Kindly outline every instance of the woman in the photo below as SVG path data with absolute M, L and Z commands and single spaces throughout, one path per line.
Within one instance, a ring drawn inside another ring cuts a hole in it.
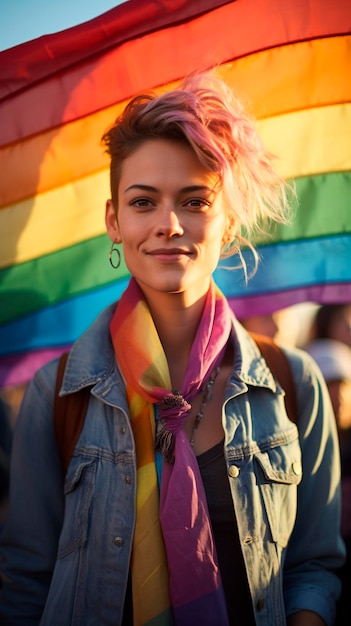
M 255 343 L 237 321 L 211 278 L 220 257 L 238 251 L 243 231 L 250 233 L 266 218 L 283 221 L 287 203 L 284 184 L 274 172 L 270 156 L 257 136 L 252 122 L 222 83 L 206 75 L 189 78 L 178 90 L 159 96 L 141 96 L 134 99 L 103 138 L 111 159 L 111 197 L 106 206 L 106 226 L 112 245 L 109 260 L 118 267 L 120 243 L 132 278 L 120 301 L 106 310 L 71 349 L 61 393 L 92 387 L 83 429 L 67 471 L 63 495 L 60 461 L 55 442 L 52 414 L 57 362 L 50 364 L 37 373 L 26 394 L 18 420 L 13 457 L 11 510 L 2 542 L 4 588 L 2 610 L 8 624 L 66 625 L 71 624 L 200 624 L 204 625 L 251 624 L 332 624 L 340 585 L 334 571 L 343 562 L 343 549 L 339 535 L 339 457 L 334 419 L 324 384 L 308 356 L 292 350 L 288 356 L 298 389 L 300 442 L 296 426 L 287 417 L 282 396 Z

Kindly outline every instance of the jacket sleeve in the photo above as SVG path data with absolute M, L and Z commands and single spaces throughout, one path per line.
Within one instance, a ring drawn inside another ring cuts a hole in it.
M 311 357 L 304 352 L 295 350 L 288 353 L 296 386 L 299 417 L 298 424 L 302 454 L 303 477 L 298 489 L 297 519 L 288 545 L 284 569 L 284 596 L 287 616 L 301 610 L 310 610 L 319 614 L 328 625 L 333 625 L 335 616 L 335 604 L 340 592 L 340 583 L 336 570 L 343 564 L 345 553 L 344 545 L 340 533 L 341 496 L 340 487 L 340 457 L 339 442 L 335 419 L 328 391 L 320 370 Z
M 36 374 L 26 390 L 16 423 L 11 459 L 10 488 L 10 502 L 8 516 L 0 541 L 0 566 L 2 583 L 0 605 L 0 615 L 2 624 L 19 626 L 23 623 L 27 626 L 39 623 L 44 607 L 56 558 L 58 540 L 63 518 L 63 477 L 55 440 L 53 417 L 53 402 L 56 372 L 56 363 L 52 362 Z

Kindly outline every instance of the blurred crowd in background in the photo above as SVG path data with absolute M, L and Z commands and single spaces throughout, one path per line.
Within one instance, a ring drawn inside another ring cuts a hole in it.
M 350 623 L 349 600 L 351 589 L 351 303 L 318 306 L 314 305 L 303 305 L 279 311 L 270 316 L 252 317 L 241 321 L 248 330 L 267 335 L 283 345 L 291 345 L 304 349 L 313 357 L 320 369 L 327 384 L 334 411 L 340 442 L 342 504 L 341 531 L 347 550 L 347 560 L 340 574 L 343 583 L 342 592 L 338 607 L 336 626 L 343 626 Z
M 351 564 L 350 560 L 351 546 L 351 303 L 326 305 L 320 306 L 309 302 L 278 311 L 270 315 L 241 319 L 242 324 L 250 331 L 271 337 L 280 344 L 304 349 L 311 355 L 318 365 L 326 381 L 334 411 L 340 442 L 341 464 L 342 511 L 341 530 L 347 548 L 348 556 L 341 575 L 343 583 L 343 591 L 338 609 L 337 626 L 349 623 L 348 611 L 349 595 L 351 591 Z M 6 514 L 6 506 L 8 495 L 9 470 L 13 430 L 25 387 L 0 390 L 0 529 Z

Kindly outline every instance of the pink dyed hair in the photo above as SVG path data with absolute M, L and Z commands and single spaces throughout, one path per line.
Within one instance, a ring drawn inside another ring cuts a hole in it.
M 273 156 L 264 145 L 257 132 L 255 123 L 226 84 L 211 73 L 201 73 L 187 77 L 177 89 L 160 95 L 153 93 L 134 97 L 111 128 L 104 135 L 102 140 L 111 159 L 110 178 L 112 201 L 116 209 L 121 165 L 145 140 L 164 138 L 187 142 L 192 147 L 201 163 L 207 168 L 218 175 L 224 198 L 224 208 L 227 219 L 227 227 L 222 249 L 222 258 L 238 251 L 242 262 L 240 244 L 249 246 L 258 260 L 251 239 L 263 230 L 265 221 L 283 223 L 287 221 L 289 204 L 288 199 L 288 186 L 273 168 Z

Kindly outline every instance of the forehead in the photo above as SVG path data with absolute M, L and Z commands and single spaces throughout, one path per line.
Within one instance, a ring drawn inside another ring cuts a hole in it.
M 186 181 L 191 181 L 195 184 L 204 184 L 212 186 L 218 179 L 218 175 L 211 171 L 206 167 L 200 163 L 198 157 L 192 147 L 187 143 L 169 139 L 158 138 L 146 140 L 135 149 L 124 161 L 122 165 L 121 172 L 120 183 L 122 187 L 131 182 L 139 181 L 141 183 L 149 182 L 153 180 L 158 181 L 158 184 L 165 184 L 172 181 L 175 184 Z

